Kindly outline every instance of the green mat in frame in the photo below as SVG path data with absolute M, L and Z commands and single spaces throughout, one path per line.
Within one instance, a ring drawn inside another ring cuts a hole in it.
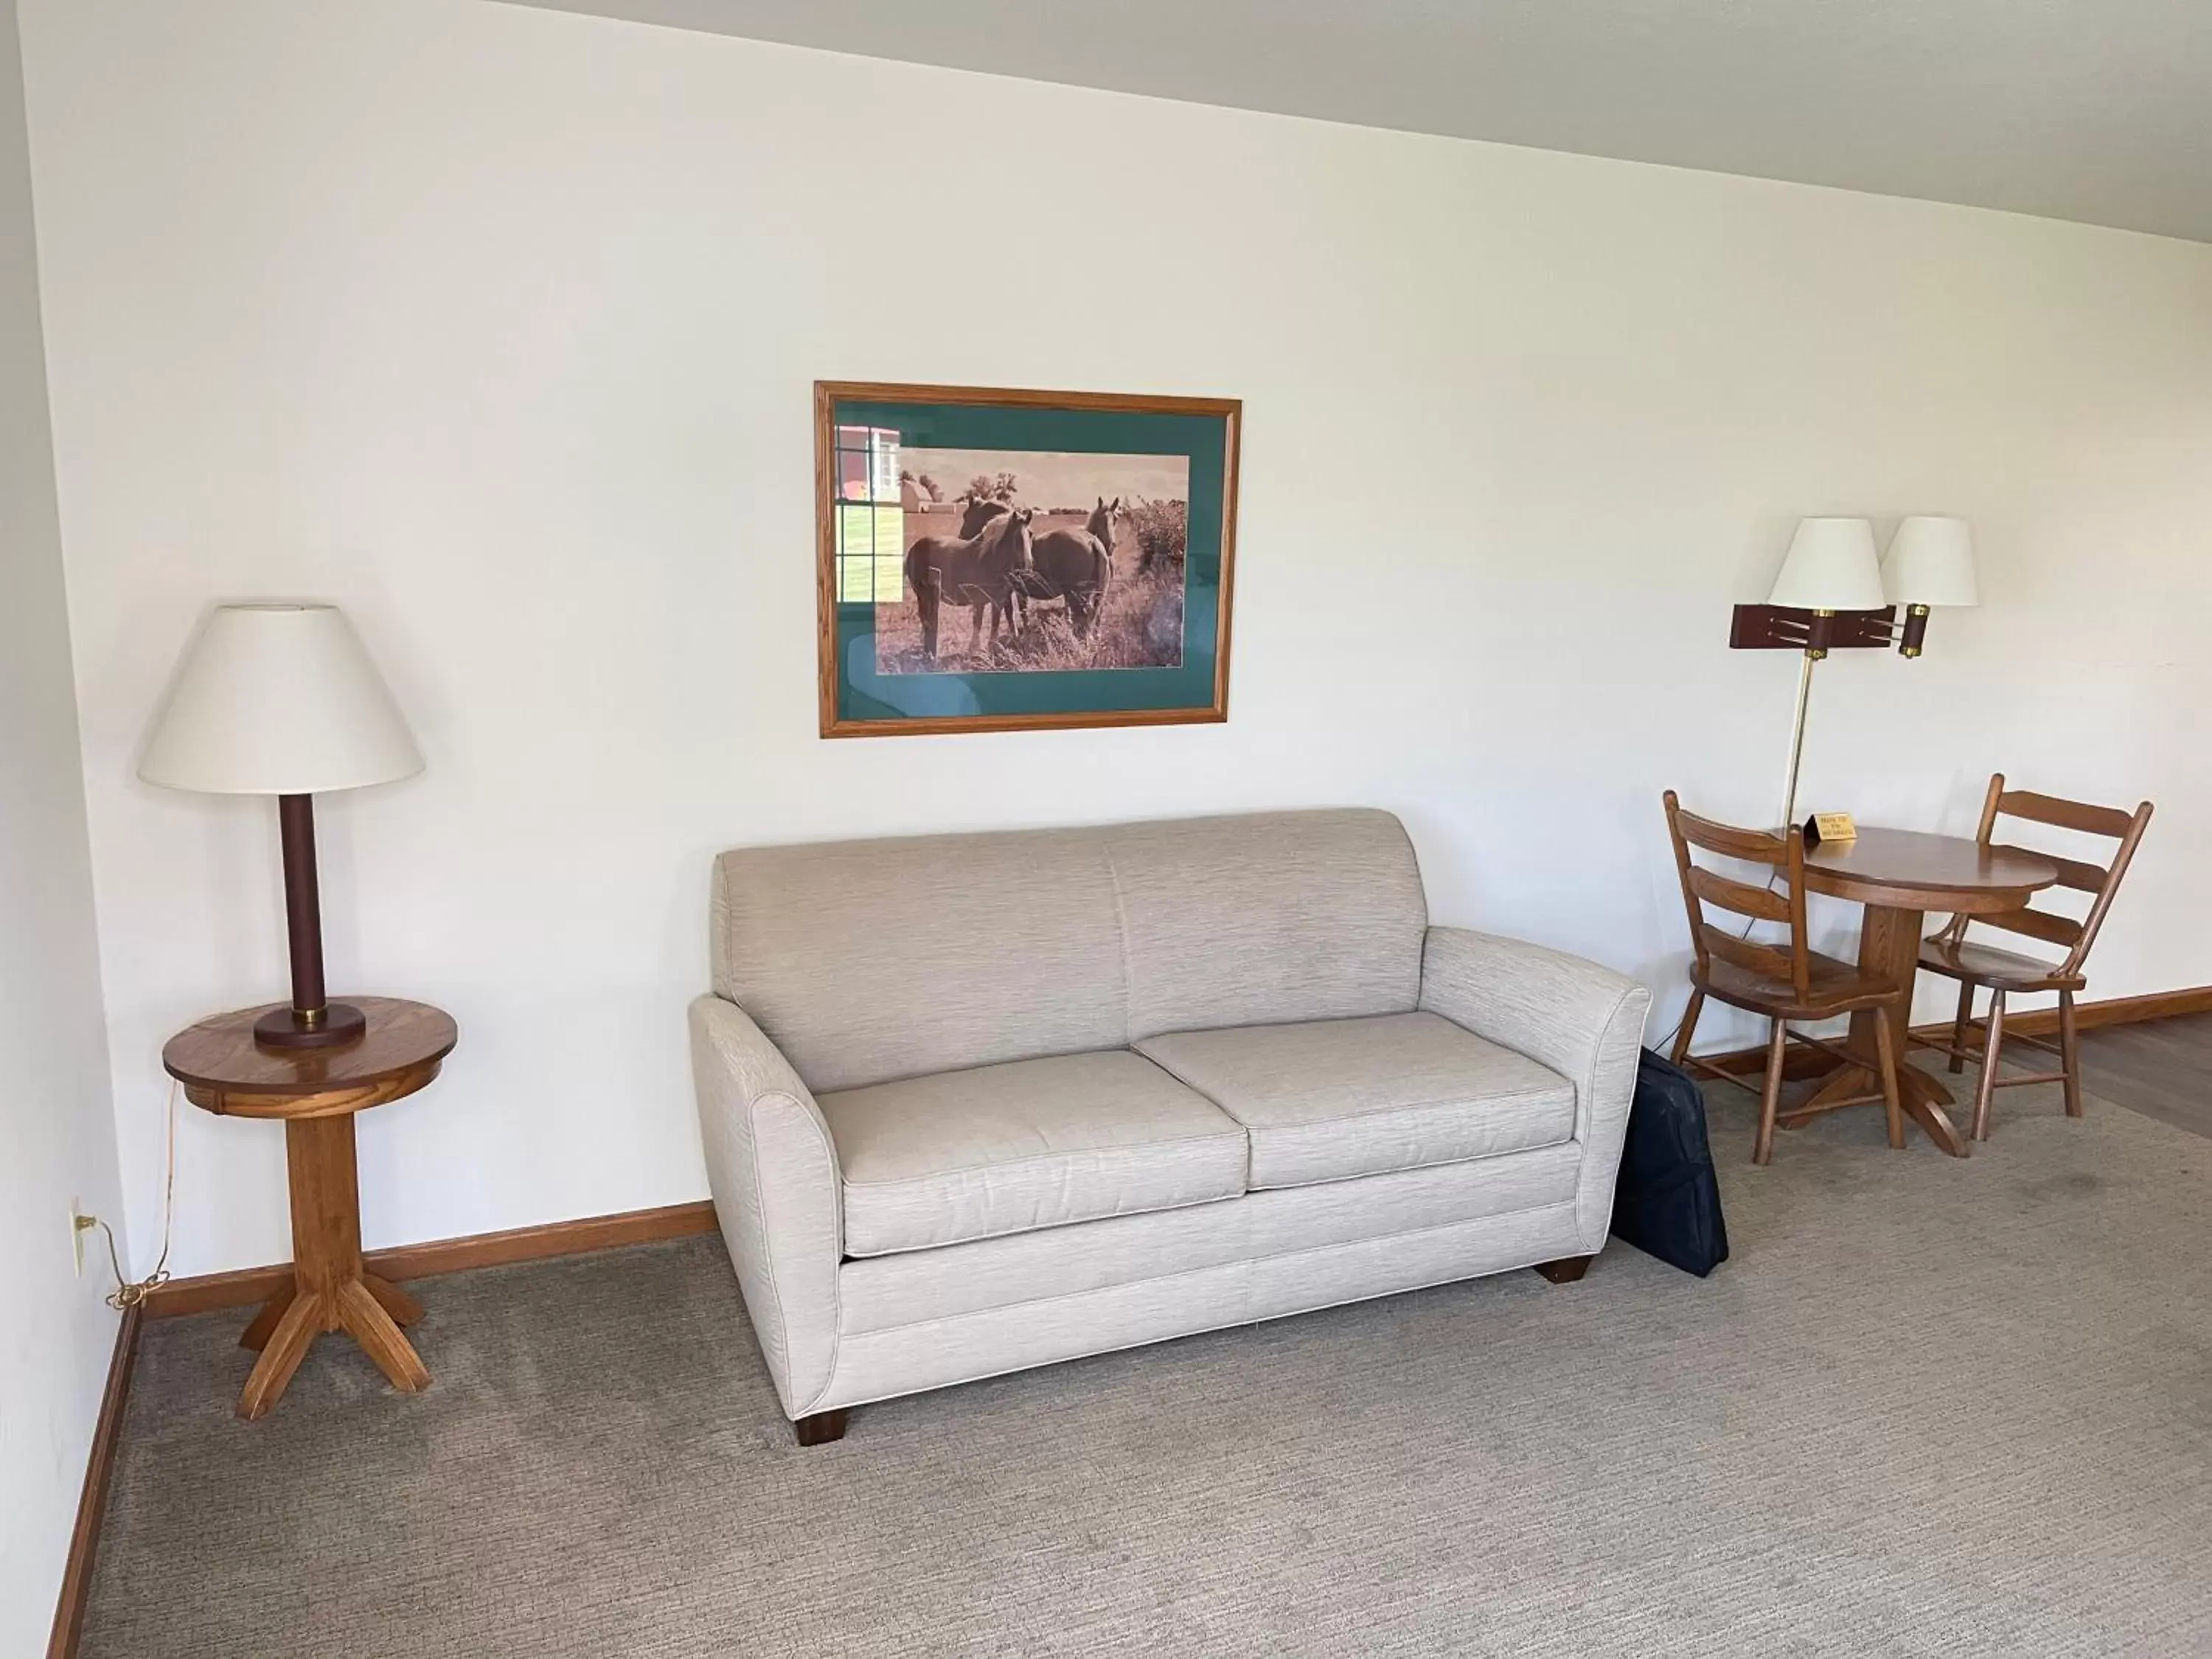
M 1226 719 L 1240 402 L 1230 399 L 818 381 L 815 386 L 821 734 L 839 737 L 1222 721 Z

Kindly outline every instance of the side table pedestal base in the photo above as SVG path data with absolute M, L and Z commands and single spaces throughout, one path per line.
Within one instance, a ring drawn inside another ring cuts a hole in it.
M 428 1385 L 429 1373 L 401 1328 L 421 1319 L 422 1310 L 414 1297 L 364 1269 L 360 1248 L 354 1119 L 349 1115 L 294 1118 L 286 1123 L 295 1254 L 295 1281 L 270 1297 L 241 1334 L 240 1346 L 260 1353 L 239 1400 L 238 1414 L 252 1421 L 266 1414 L 280 1399 L 317 1335 L 343 1330 L 352 1336 L 397 1389 L 413 1393 Z

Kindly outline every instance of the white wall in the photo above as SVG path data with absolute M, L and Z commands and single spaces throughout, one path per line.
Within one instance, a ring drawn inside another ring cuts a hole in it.
M 44 1650 L 114 1338 L 116 1316 L 100 1300 L 112 1280 L 97 1234 L 79 1278 L 68 1218 L 72 1200 L 122 1226 L 79 750 L 49 429 L 15 0 L 0 0 L 0 1654 Z
M 1723 648 L 1730 601 L 1759 596 L 1800 513 L 1963 513 L 1982 535 L 1986 606 L 1938 617 L 1926 659 L 1844 653 L 1822 672 L 1805 799 L 1880 823 L 1968 828 L 1988 771 L 2163 811 L 2100 954 L 2100 995 L 2212 982 L 2212 877 L 2188 842 L 2212 805 L 2203 766 L 2212 687 L 2196 640 L 2212 606 L 2212 248 L 1953 208 L 1094 94 L 491 4 L 26 0 L 56 427 L 122 1147 L 142 1235 L 156 1200 L 161 1040 L 191 1017 L 283 993 L 275 832 L 268 804 L 168 795 L 131 778 L 147 717 L 203 608 L 222 596 L 319 595 L 349 607 L 420 732 L 427 775 L 321 807 L 333 984 L 432 997 L 459 1014 L 463 1043 L 439 1086 L 362 1121 L 367 1235 L 385 1244 L 701 1195 L 682 1007 L 703 982 L 707 860 L 727 843 L 1324 802 L 1376 802 L 1407 817 L 1437 915 L 1577 947 L 1681 994 L 1684 933 L 1656 796 L 1754 819 L 1776 809 L 1796 661 Z M 1234 394 L 1247 404 L 1231 722 L 1218 728 L 823 743 L 815 736 L 809 383 L 817 376 Z M 201 1272 L 284 1256 L 282 1155 L 273 1127 L 188 1115 L 176 1267 Z

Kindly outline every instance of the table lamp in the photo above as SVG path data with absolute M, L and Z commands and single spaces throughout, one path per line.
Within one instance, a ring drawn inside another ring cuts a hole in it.
M 1921 656 L 1930 606 L 1972 607 L 1978 605 L 1974 548 L 1970 526 L 1961 518 L 1914 514 L 1901 520 L 1882 564 L 1882 579 L 1887 599 L 1905 608 L 1899 647 L 1901 654 L 1910 659 Z
M 254 604 L 218 606 L 187 653 L 139 764 L 138 776 L 155 785 L 203 793 L 273 794 L 278 798 L 292 987 L 291 1006 L 264 1015 L 253 1028 L 257 1043 L 283 1049 L 329 1047 L 357 1039 L 366 1025 L 359 1008 L 327 1000 L 325 986 L 312 797 L 320 792 L 368 786 L 412 775 L 424 766 L 411 734 L 351 625 L 336 607 L 325 605 Z

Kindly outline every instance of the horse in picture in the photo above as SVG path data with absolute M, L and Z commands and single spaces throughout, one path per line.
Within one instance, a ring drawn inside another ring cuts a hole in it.
M 991 611 L 991 642 L 997 642 L 1002 616 L 1012 635 L 1020 631 L 1012 601 L 1033 571 L 1032 510 L 996 504 L 1000 511 L 983 516 L 972 532 L 965 520 L 959 537 L 923 536 L 915 541 L 904 556 L 904 574 L 914 592 L 922 631 L 924 656 L 933 660 L 937 654 L 940 605 L 947 602 L 971 606 L 970 656 L 979 652 L 984 610 Z
M 1115 520 L 1123 504 L 1118 496 L 1110 503 L 1100 496 L 1083 530 L 1053 529 L 1034 538 L 1031 570 L 1017 584 L 1016 612 L 1026 621 L 1026 608 L 1031 601 L 1064 600 L 1072 630 L 1078 638 L 1086 637 L 1103 605 L 1111 580 Z M 1008 510 L 1007 503 L 978 499 L 969 503 L 963 521 L 963 535 L 971 534 Z

